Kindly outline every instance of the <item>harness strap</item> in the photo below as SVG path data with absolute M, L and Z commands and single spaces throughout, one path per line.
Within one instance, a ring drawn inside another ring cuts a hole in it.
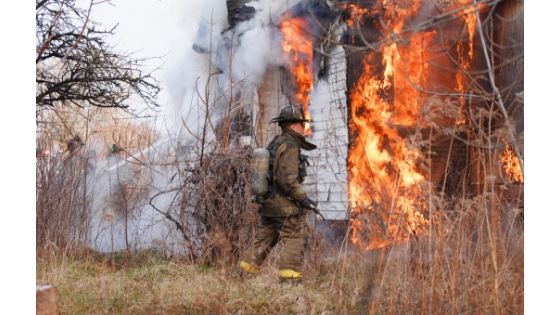
M 275 141 L 280 137 L 276 135 L 267 147 L 270 154 L 269 165 L 269 171 L 267 176 L 269 183 L 268 187 L 269 187 L 267 194 L 263 196 L 265 200 L 266 199 L 274 197 L 274 195 L 279 194 L 289 198 L 289 196 L 283 191 L 275 186 L 274 185 L 274 178 L 273 169 L 275 156 L 278 149 L 282 144 L 287 142 L 291 142 L 295 143 L 298 148 L 298 159 L 301 154 L 301 150 L 294 139 L 287 137 L 283 139 L 278 142 Z
M 302 213 L 302 208 L 293 200 L 281 189 L 277 188 L 274 184 L 274 178 L 273 169 L 275 156 L 278 149 L 283 143 L 290 142 L 294 142 L 298 149 L 298 160 L 305 163 L 309 167 L 309 163 L 307 160 L 307 156 L 301 154 L 301 148 L 294 139 L 287 137 L 283 139 L 278 142 L 276 142 L 279 136 L 275 136 L 271 142 L 267 147 L 270 154 L 269 165 L 269 172 L 267 176 L 269 183 L 268 187 L 268 191 L 263 198 L 264 199 L 273 198 L 277 193 L 285 197 L 293 203 L 298 209 L 298 221 L 300 221 Z

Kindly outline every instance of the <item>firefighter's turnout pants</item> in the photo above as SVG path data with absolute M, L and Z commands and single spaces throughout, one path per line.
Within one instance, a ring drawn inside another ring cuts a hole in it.
M 261 216 L 261 221 L 259 227 L 258 236 L 253 245 L 249 248 L 244 257 L 242 262 L 242 266 L 246 271 L 253 272 L 257 272 L 260 266 L 275 245 L 279 242 L 281 243 L 279 267 L 279 276 L 282 278 L 301 278 L 304 254 L 308 243 L 308 225 L 303 214 L 299 219 L 297 215 L 283 217 L 275 217 Z

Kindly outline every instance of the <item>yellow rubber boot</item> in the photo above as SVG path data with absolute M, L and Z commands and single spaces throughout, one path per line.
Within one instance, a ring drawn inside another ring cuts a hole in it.
M 250 273 L 255 274 L 259 272 L 259 268 L 257 266 L 253 266 L 250 264 L 244 261 L 241 261 L 239 267 L 244 271 Z
M 291 269 L 281 269 L 283 270 L 279 270 L 279 273 L 280 283 L 285 283 L 287 282 L 296 284 L 300 284 L 302 280 L 302 275 L 301 273 Z
M 302 276 L 300 272 L 295 271 L 291 269 L 281 269 L 283 270 L 279 270 L 279 276 L 282 278 L 301 278 Z

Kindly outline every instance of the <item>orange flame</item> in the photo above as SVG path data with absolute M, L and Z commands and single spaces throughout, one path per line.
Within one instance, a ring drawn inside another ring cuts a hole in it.
M 360 8 L 353 4 L 349 4 L 349 5 L 345 7 L 350 11 L 350 13 L 353 18 L 354 19 L 350 19 L 346 22 L 349 27 L 351 27 L 355 25 L 355 21 L 359 21 L 362 17 L 371 13 L 370 9 L 364 8 Z
M 307 24 L 305 18 L 293 18 L 282 21 L 280 29 L 281 33 L 284 35 L 284 39 L 281 43 L 283 47 L 284 51 L 292 55 L 293 61 L 290 67 L 290 71 L 294 76 L 298 85 L 298 89 L 295 96 L 296 101 L 302 104 L 306 119 L 311 119 L 308 109 L 310 97 L 309 93 L 313 87 L 312 55 L 313 51 L 310 38 L 305 32 Z M 310 124 L 306 122 L 304 134 L 309 136 L 311 133 Z
M 474 39 L 476 24 L 476 16 L 474 12 L 474 6 L 469 6 L 465 8 L 463 18 L 467 25 L 467 29 L 469 37 L 468 40 L 468 45 L 469 49 L 467 54 L 469 58 L 465 58 L 464 49 L 462 41 L 459 41 L 457 47 L 458 57 L 458 61 L 461 67 L 466 71 L 471 69 L 474 56 Z M 466 76 L 462 71 L 456 74 L 457 86 L 457 91 L 460 95 L 465 93 L 465 88 Z M 459 116 L 456 122 L 457 125 L 464 124 L 467 120 L 463 117 L 464 97 L 460 97 L 460 104 L 461 106 Z M 472 0 L 461 0 L 459 4 L 467 4 L 472 3 Z M 481 8 L 480 4 L 478 8 Z
M 379 63 L 372 51 L 363 61 L 363 70 L 360 78 L 349 92 L 350 102 L 350 133 L 356 137 L 348 151 L 349 195 L 351 214 L 352 242 L 367 250 L 409 239 L 411 235 L 423 232 L 431 222 L 422 215 L 426 212 L 423 190 L 426 185 L 425 178 L 416 169 L 416 160 L 422 156 L 414 141 L 403 136 L 407 128 L 428 126 L 422 115 L 426 94 L 421 91 L 434 82 L 446 87 L 450 93 L 465 93 L 465 74 L 444 73 L 428 62 L 441 58 L 429 45 L 441 46 L 439 34 L 434 30 L 412 33 L 405 31 L 406 22 L 417 14 L 422 4 L 422 0 L 414 0 L 405 4 L 394 2 L 384 2 L 383 9 L 385 38 L 391 38 L 393 43 L 381 47 L 383 71 L 373 67 Z M 470 69 L 474 58 L 474 37 L 476 22 L 473 5 L 464 17 L 468 25 L 469 39 L 469 51 L 465 54 L 461 45 L 457 47 L 460 65 L 465 70 Z M 362 17 L 373 12 L 366 13 L 351 7 L 354 21 L 348 21 L 349 28 L 359 24 Z M 450 124 L 465 124 L 465 118 L 460 116 Z M 473 0 L 460 0 L 471 4 Z
M 420 186 L 424 180 L 423 176 L 415 171 L 415 159 L 420 156 L 418 150 L 405 141 L 393 127 L 394 117 L 391 105 L 381 96 L 386 84 L 385 78 L 376 78 L 371 66 L 373 60 L 371 53 L 364 61 L 364 69 L 363 74 L 350 94 L 351 104 L 351 130 L 357 135 L 356 142 L 349 151 L 348 163 L 350 176 L 349 189 L 349 198 L 353 204 L 352 208 L 353 216 L 350 220 L 352 225 L 352 241 L 367 250 L 384 246 L 393 241 L 406 240 L 411 233 L 418 233 L 427 222 L 421 214 L 422 198 Z M 372 214 L 375 218 L 373 224 L 362 224 L 369 221 Z M 368 244 L 361 244 L 364 234 Z M 402 121 L 408 121 L 402 117 Z
M 518 158 L 515 154 L 514 150 L 507 145 L 503 152 L 501 159 L 504 168 L 510 182 L 513 183 L 524 183 L 524 178 Z

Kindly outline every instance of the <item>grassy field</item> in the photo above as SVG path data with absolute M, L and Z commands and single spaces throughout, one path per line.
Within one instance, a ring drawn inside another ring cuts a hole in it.
M 204 264 L 191 264 L 175 259 L 166 259 L 154 251 L 143 251 L 129 254 L 124 253 L 116 255 L 94 255 L 87 258 L 70 258 L 52 261 L 40 261 L 37 265 L 37 283 L 49 283 L 57 286 L 59 297 L 59 307 L 61 314 L 337 314 L 336 309 L 340 309 L 340 305 L 335 305 L 341 284 L 347 291 L 352 286 L 350 278 L 345 283 L 333 282 L 326 269 L 322 271 L 314 270 L 302 285 L 280 284 L 276 276 L 277 270 L 270 265 L 266 265 L 261 274 L 248 278 L 241 278 L 232 266 L 220 268 L 210 267 Z M 350 313 L 355 313 L 363 305 L 358 301 L 348 301 L 344 307 L 348 307 Z
M 311 248 L 305 265 L 303 285 L 278 283 L 277 266 L 278 249 L 274 250 L 258 276 L 241 278 L 232 264 L 217 264 L 213 266 L 165 256 L 156 250 L 148 250 L 108 254 L 88 253 L 65 257 L 38 258 L 36 268 L 36 284 L 51 284 L 58 288 L 60 314 L 523 314 L 524 302 L 524 275 L 523 232 L 510 226 L 509 233 L 467 233 L 459 228 L 443 237 L 428 237 L 365 253 L 352 250 L 343 251 L 337 255 L 318 255 Z

